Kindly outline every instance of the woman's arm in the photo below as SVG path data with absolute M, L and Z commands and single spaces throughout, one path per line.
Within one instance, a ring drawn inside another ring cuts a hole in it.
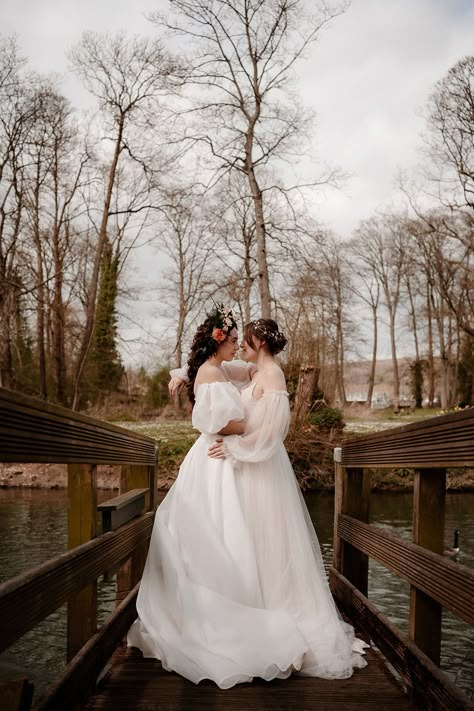
M 262 419 L 257 429 L 245 434 L 240 433 L 236 436 L 227 437 L 224 441 L 217 441 L 208 448 L 208 456 L 218 459 L 229 457 L 237 461 L 257 462 L 270 458 L 278 445 L 284 440 L 288 429 L 289 415 L 288 396 L 284 376 L 280 369 L 276 370 L 265 378 L 264 400 L 259 407 L 264 408 L 261 412 Z
M 245 420 L 230 420 L 225 427 L 222 428 L 218 433 L 218 434 L 226 436 L 227 435 L 238 435 L 242 434 L 245 430 L 246 422 Z

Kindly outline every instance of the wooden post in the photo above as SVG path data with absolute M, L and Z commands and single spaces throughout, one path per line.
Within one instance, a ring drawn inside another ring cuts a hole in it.
M 334 567 L 339 571 L 366 596 L 368 592 L 368 556 L 344 541 L 338 535 L 338 518 L 340 513 L 346 514 L 368 523 L 369 514 L 370 475 L 361 468 L 345 468 L 340 462 L 340 448 L 336 448 L 335 453 L 335 504 L 334 527 L 334 553 L 333 557 Z
M 446 476 L 446 469 L 415 470 L 414 483 L 413 516 L 413 542 L 439 554 L 443 554 L 444 540 Z M 441 638 L 442 605 L 412 585 L 410 592 L 409 636 L 417 645 L 438 666 L 440 662 Z
M 116 593 L 116 606 L 122 601 L 139 581 L 141 578 L 148 550 L 148 540 L 136 547 L 131 557 L 119 570 L 117 574 Z M 127 465 L 121 467 L 120 488 L 120 493 L 124 493 L 132 489 L 139 488 L 148 488 L 155 476 L 150 474 L 151 467 L 144 465 Z M 156 502 L 156 483 L 155 486 L 155 492 L 149 491 L 145 498 L 145 511 L 151 510 L 151 503 Z
M 340 464 L 341 448 L 339 447 L 334 449 L 335 477 L 334 486 L 335 490 L 334 507 L 333 538 L 333 566 L 341 573 L 341 559 L 342 541 L 338 534 L 338 516 L 343 510 L 343 497 L 345 474 L 345 468 Z
M 68 548 L 71 549 L 92 539 L 96 536 L 96 509 L 97 505 L 96 472 L 96 465 L 68 464 Z M 97 583 L 93 581 L 68 600 L 67 613 L 67 659 L 69 662 L 96 631 L 97 627 Z
M 153 511 L 157 508 L 157 485 L 158 475 L 159 453 L 159 449 L 158 444 L 155 448 L 155 461 L 154 465 L 148 467 L 148 486 L 150 491 L 149 500 L 149 509 L 147 510 Z

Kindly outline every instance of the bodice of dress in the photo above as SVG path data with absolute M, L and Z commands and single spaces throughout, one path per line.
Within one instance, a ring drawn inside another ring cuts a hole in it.
M 253 392 L 255 385 L 252 381 L 242 388 L 240 392 L 241 396 L 242 403 L 244 407 L 245 414 L 245 418 L 247 421 L 251 414 L 254 410 L 259 401 L 253 397 Z

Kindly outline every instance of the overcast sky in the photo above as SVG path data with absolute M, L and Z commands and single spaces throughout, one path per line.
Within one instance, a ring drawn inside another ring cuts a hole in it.
M 474 52 L 474 0 L 352 0 L 350 8 L 325 29 L 308 57 L 299 67 L 301 96 L 317 113 L 315 141 L 321 161 L 338 165 L 351 176 L 342 191 L 324 191 L 319 198 L 316 215 L 344 238 L 348 238 L 360 219 L 370 217 L 375 209 L 396 201 L 395 178 L 399 170 L 409 173 L 414 170 L 419 158 L 426 103 L 434 85 L 459 58 Z M 123 29 L 133 33 L 152 34 L 155 30 L 146 18 L 146 14 L 165 6 L 161 0 L 0 0 L 0 31 L 4 34 L 17 34 L 20 46 L 33 68 L 41 72 L 61 74 L 62 89 L 75 107 L 85 106 L 85 95 L 78 83 L 67 71 L 66 51 L 78 40 L 84 29 L 113 32 Z
M 390 202 L 394 197 L 393 183 L 398 170 L 409 171 L 417 162 L 426 101 L 434 85 L 459 58 L 474 51 L 474 0 L 352 0 L 349 10 L 330 24 L 323 32 L 307 59 L 300 64 L 300 88 L 303 99 L 317 110 L 315 139 L 320 157 L 325 162 L 338 165 L 351 176 L 342 191 L 326 191 L 320 196 L 318 215 L 344 237 L 348 237 L 361 218 L 370 216 L 376 207 Z M 84 105 L 85 97 L 80 85 L 67 72 L 66 52 L 78 39 L 84 29 L 113 32 L 119 30 L 147 34 L 155 32 L 145 15 L 165 5 L 158 0 L 0 0 L 1 33 L 17 33 L 20 46 L 34 68 L 42 72 L 58 72 L 62 77 L 62 87 L 74 106 Z

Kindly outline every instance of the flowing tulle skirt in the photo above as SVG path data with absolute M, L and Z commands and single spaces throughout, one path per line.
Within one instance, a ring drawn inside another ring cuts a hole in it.
M 159 658 L 164 668 L 175 671 L 196 683 L 207 677 L 223 689 L 259 676 L 267 680 L 287 677 L 295 670 L 302 674 L 330 678 L 346 678 L 357 668 L 367 664 L 361 654 L 363 644 L 354 637 L 353 629 L 341 620 L 328 587 L 317 538 L 283 445 L 272 459 L 235 468 L 226 460 L 210 460 L 206 449 L 214 439 L 202 434 L 184 460 L 177 479 L 157 511 L 147 560 L 137 601 L 138 618 L 129 630 L 128 644 L 139 648 L 145 656 Z

